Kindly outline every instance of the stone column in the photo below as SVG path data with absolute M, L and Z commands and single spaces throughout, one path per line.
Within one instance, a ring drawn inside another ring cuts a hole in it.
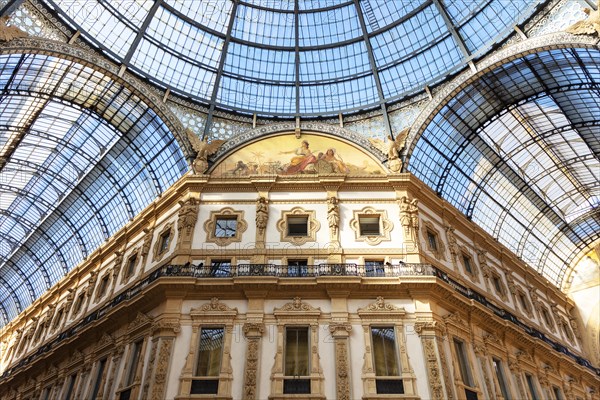
M 258 375 L 258 367 L 260 356 L 260 345 L 264 330 L 264 326 L 262 323 L 248 322 L 243 325 L 243 332 L 246 339 L 247 346 L 246 359 L 244 369 L 244 379 L 243 400 L 256 400 Z
M 142 390 L 142 399 L 160 400 L 165 398 L 165 392 L 169 368 L 171 361 L 171 355 L 175 339 L 180 330 L 180 322 L 175 320 L 169 321 L 162 320 L 155 323 L 152 329 L 153 333 L 151 352 L 145 376 L 146 381 Z
M 443 325 L 436 321 L 430 320 L 416 320 L 414 327 L 415 331 L 420 336 L 424 352 L 429 384 L 431 391 L 431 398 L 435 400 L 454 399 L 454 394 L 451 384 L 445 354 L 442 346 L 444 331 Z
M 335 352 L 336 384 L 336 390 L 337 400 L 351 400 L 351 393 L 350 389 L 351 385 L 350 379 L 349 358 L 349 334 L 352 328 L 349 323 L 339 322 L 329 324 L 329 330 L 334 340 Z

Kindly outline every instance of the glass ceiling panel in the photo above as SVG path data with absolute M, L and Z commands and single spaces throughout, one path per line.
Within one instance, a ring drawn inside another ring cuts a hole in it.
M 61 19 L 82 32 L 88 41 L 152 82 L 206 105 L 214 101 L 218 108 L 271 117 L 300 115 L 304 117 L 332 115 L 377 107 L 383 102 L 393 102 L 422 90 L 425 85 L 437 84 L 449 75 L 463 69 L 472 58 L 481 56 L 513 32 L 512 26 L 530 17 L 536 6 L 546 0 L 525 0 L 506 4 L 506 0 L 454 1 L 411 0 L 405 1 L 351 0 L 252 0 L 235 2 L 231 0 L 194 2 L 183 0 L 139 1 L 129 10 L 122 2 L 93 0 L 86 2 L 63 0 L 43 0 Z M 378 77 L 384 93 L 378 94 L 375 86 Z M 350 81 L 357 85 L 357 91 L 346 90 Z M 469 52 L 461 51 L 460 42 L 465 42 Z M 217 95 L 213 97 L 213 85 L 217 85 Z M 453 36 L 451 30 L 458 31 L 458 38 Z M 89 12 L 99 18 L 88 18 Z
M 111 79 L 82 65 L 45 55 L 0 55 L 0 71 L 10 70 L 10 74 L 0 74 L 0 83 L 3 89 L 0 99 L 0 151 L 7 161 L 0 169 L 0 266 L 0 286 L 5 285 L 6 291 L 0 291 L 0 308 L 4 310 L 1 323 L 5 324 L 46 290 L 184 174 L 188 167 L 183 154 L 173 135 L 159 117 L 129 89 Z M 93 106 L 93 112 L 81 106 Z
M 414 146 L 410 156 L 409 169 L 474 221 L 558 286 L 571 259 L 598 237 L 597 222 L 600 211 L 600 102 L 599 82 L 590 77 L 600 77 L 600 51 L 592 49 L 547 50 L 512 61 L 483 76 L 449 101 L 436 115 Z M 583 67 L 580 59 L 595 60 Z M 550 80 L 552 70 L 562 70 Z M 570 85 L 583 85 L 575 91 Z

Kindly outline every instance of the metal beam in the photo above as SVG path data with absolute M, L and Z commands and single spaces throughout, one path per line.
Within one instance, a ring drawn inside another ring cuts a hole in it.
M 0 17 L 4 17 L 4 16 L 12 14 L 17 8 L 21 6 L 21 4 L 26 0 L 10 0 L 5 6 L 0 9 Z
M 213 114 L 215 110 L 215 104 L 219 90 L 220 82 L 222 78 L 225 63 L 229 44 L 231 40 L 233 27 L 235 22 L 238 4 L 238 0 L 232 0 L 232 7 L 230 19 L 228 26 L 226 35 L 221 52 L 221 56 L 215 80 L 211 97 L 209 110 L 202 137 L 202 141 L 206 139 L 212 126 Z
M 379 97 L 381 110 L 383 115 L 386 132 L 388 137 L 394 138 L 385 102 L 385 98 L 381 82 L 379 76 L 375 58 L 374 56 L 372 47 L 368 33 L 364 16 L 361 9 L 359 0 L 354 0 L 354 4 L 362 31 L 363 40 L 365 44 L 373 77 Z
M 432 0 L 437 9 L 445 23 L 448 30 L 451 34 L 464 56 L 465 60 L 470 60 L 471 54 L 468 49 L 465 42 L 458 32 L 447 11 L 444 7 L 440 2 L 440 0 Z
M 299 36 L 299 0 L 295 0 L 294 7 L 295 40 L 295 87 L 296 91 L 295 106 L 296 118 L 300 118 L 300 65 Z
M 127 53 L 123 59 L 122 64 L 128 65 L 133 55 L 145 33 L 148 27 L 155 15 L 159 7 L 163 2 L 163 0 L 155 0 L 146 17 L 138 31 Z

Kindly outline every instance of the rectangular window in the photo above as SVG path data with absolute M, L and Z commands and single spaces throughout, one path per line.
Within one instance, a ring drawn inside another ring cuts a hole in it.
M 564 400 L 561 389 L 559 387 L 555 386 L 553 386 L 553 391 L 555 398 L 555 400 Z
M 561 324 L 563 332 L 567 339 L 572 341 L 573 340 L 573 336 L 571 330 L 566 321 L 563 320 Z
M 286 327 L 285 333 L 284 368 L 284 387 L 283 392 L 286 394 L 303 394 L 310 393 L 310 379 L 308 379 L 310 367 L 309 334 L 309 327 Z
M 492 278 L 493 284 L 497 294 L 501 295 L 503 294 L 502 285 L 500 279 L 501 278 L 496 275 L 495 274 Z
M 507 382 L 505 377 L 504 370 L 502 363 L 502 361 L 496 358 L 492 358 L 493 365 L 502 395 L 505 400 L 510 400 L 510 397 Z
M 529 304 L 525 295 L 523 292 L 519 292 L 518 298 L 522 308 L 525 312 L 529 312 L 530 311 Z
M 552 327 L 552 323 L 551 322 L 550 317 L 546 308 L 542 308 L 541 311 L 542 316 L 544 321 L 548 327 Z
M 77 297 L 74 307 L 73 315 L 77 315 L 81 310 L 82 309 L 85 297 L 85 295 L 86 294 L 82 293 Z
M 467 255 L 463 254 L 462 256 L 464 267 L 467 273 L 472 274 L 473 274 L 473 270 L 471 261 L 471 257 Z
M 467 386 L 473 387 L 473 381 L 464 342 L 458 339 L 454 339 L 454 344 L 456 355 L 460 370 L 461 376 L 463 383 Z
M 108 288 L 109 280 L 109 275 L 107 275 L 102 278 L 102 279 L 99 286 L 98 294 L 97 298 L 99 299 L 103 297 L 106 293 Z
M 93 388 L 91 399 L 96 399 L 97 396 L 99 392 L 102 382 L 103 375 L 107 359 L 102 359 L 99 363 L 99 364 L 94 383 Z
M 378 394 L 404 394 L 403 382 L 400 376 L 400 368 L 396 343 L 395 331 L 394 327 L 371 327 L 372 353 L 376 377 L 376 390 Z
M 214 236 L 217 238 L 226 238 L 235 237 L 237 229 L 238 222 L 236 217 L 217 217 L 215 223 L 215 227 Z
M 139 340 L 133 344 L 133 349 L 132 347 L 131 355 L 126 377 L 125 386 L 129 386 L 132 385 L 135 379 L 137 369 L 140 362 L 140 358 L 142 349 L 143 340 Z
M 531 398 L 531 400 L 538 400 L 539 398 L 533 376 L 530 374 L 525 374 L 527 384 L 528 388 Z
M 436 252 L 438 251 L 437 236 L 436 234 L 428 230 L 427 231 L 427 238 L 430 250 Z
M 54 330 L 58 328 L 62 320 L 62 318 L 64 313 L 64 309 L 62 307 L 57 313 L 54 319 L 52 327 L 52 330 Z
M 373 216 L 372 214 L 368 216 L 359 216 L 359 220 L 360 236 L 380 236 L 380 215 Z
M 288 236 L 308 236 L 308 216 L 288 216 L 287 218 Z
M 384 262 L 380 260 L 365 260 L 365 272 L 366 276 L 371 276 L 369 277 L 378 276 L 385 276 L 385 271 Z
M 195 369 L 195 376 L 203 379 L 192 379 L 191 394 L 218 394 L 218 388 L 219 378 L 221 371 L 221 366 L 224 343 L 225 328 L 221 327 L 215 327 L 213 328 L 200 328 L 199 337 L 198 352 Z
M 65 395 L 64 400 L 71 400 L 75 384 L 76 379 L 76 375 L 75 374 L 70 376 L 67 388 Z
M 219 260 L 211 260 L 211 267 L 210 272 L 211 276 L 226 277 L 231 275 L 231 259 L 221 259 Z
M 158 255 L 164 253 L 168 249 L 170 242 L 170 230 L 167 231 L 161 234 L 160 239 L 160 243 L 158 251 Z
M 133 255 L 129 257 L 125 273 L 125 279 L 127 279 L 134 275 L 137 258 L 137 254 L 133 254 Z

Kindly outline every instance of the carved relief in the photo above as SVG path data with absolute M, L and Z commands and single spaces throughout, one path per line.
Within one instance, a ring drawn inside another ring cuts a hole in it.
M 159 341 L 160 348 L 156 365 L 152 387 L 152 394 L 151 399 L 156 400 L 161 400 L 165 398 L 164 394 L 165 390 L 167 375 L 174 338 L 161 338 Z
M 333 196 L 328 198 L 327 209 L 327 215 L 328 225 L 330 229 L 330 239 L 337 241 L 338 239 L 338 234 L 340 219 L 338 201 L 337 197 Z
M 245 400 L 256 400 L 257 384 L 257 378 L 259 358 L 259 352 L 260 342 L 264 329 L 264 325 L 261 323 L 244 323 L 243 330 L 247 340 L 247 349 L 245 366 L 244 371 L 244 389 L 243 391 Z
M 268 202 L 265 197 L 261 196 L 257 201 L 256 206 L 256 214 L 255 221 L 258 234 L 263 235 L 265 230 L 267 226 L 268 218 Z
M 437 356 L 435 352 L 435 341 L 433 337 L 422 336 L 421 339 L 424 348 L 429 385 L 433 399 L 440 400 L 444 399 L 444 395 L 438 365 Z

